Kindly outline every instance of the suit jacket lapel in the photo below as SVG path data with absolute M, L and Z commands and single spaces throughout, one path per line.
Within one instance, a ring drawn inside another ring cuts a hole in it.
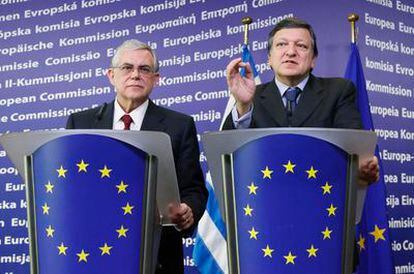
M 141 130 L 159 131 L 163 131 L 163 133 L 166 129 L 166 127 L 164 121 L 165 118 L 164 115 L 154 103 L 150 100 L 149 99 L 149 104 L 142 123 Z
M 271 118 L 275 122 L 276 122 L 278 126 L 287 126 L 287 118 L 285 108 L 279 91 L 276 85 L 274 80 L 267 85 L 262 93 L 259 98 L 259 102 L 263 105 L 264 108 L 267 113 L 267 116 Z M 268 127 L 272 127 L 275 125 L 265 125 Z M 262 118 L 258 117 L 258 122 Z
M 99 129 L 112 129 L 113 125 L 114 107 L 114 101 L 110 102 L 112 103 L 102 105 L 101 109 L 98 110 L 97 116 L 94 124 L 94 128 Z
M 293 117 L 292 123 L 294 127 L 302 126 L 307 119 L 314 111 L 322 101 L 323 97 L 323 89 L 316 78 L 311 74 L 310 77 L 299 100 L 299 102 L 294 112 Z

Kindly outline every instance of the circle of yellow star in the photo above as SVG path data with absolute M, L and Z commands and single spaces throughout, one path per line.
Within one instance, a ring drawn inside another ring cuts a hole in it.
M 51 239 L 54 235 L 55 229 L 54 230 L 50 224 L 46 229 L 47 235 L 47 237 L 51 237 Z
M 54 185 L 50 183 L 52 182 L 48 181 L 49 182 L 45 185 L 46 189 L 46 193 L 53 193 L 53 191 Z
M 105 164 L 103 169 L 99 169 L 99 170 L 101 173 L 101 178 L 108 177 L 108 178 L 110 177 L 110 173 L 112 170 L 113 169 L 108 169 L 106 165 Z
M 131 214 L 132 214 L 132 210 L 134 207 L 135 206 L 131 206 L 128 201 L 127 204 L 123 207 L 122 208 L 124 211 L 124 215 Z
M 253 239 L 257 240 L 257 235 L 259 234 L 258 230 L 257 232 L 253 226 L 252 229 L 248 231 L 250 235 L 250 239 Z
M 247 204 L 247 206 L 243 208 L 245 212 L 245 216 L 252 216 L 252 213 L 253 209 L 251 208 L 249 204 Z
M 287 256 L 283 256 L 286 260 L 285 264 L 290 264 L 288 263 L 294 264 L 294 259 L 298 256 L 294 256 L 290 251 L 289 254 Z
M 328 216 L 333 216 L 331 215 L 335 216 L 335 212 L 337 208 L 338 207 L 334 207 L 332 203 L 329 208 L 325 209 L 328 211 Z
M 58 246 L 57 247 L 59 251 L 59 254 L 57 255 L 62 255 L 62 254 L 66 256 L 67 254 L 66 255 L 66 250 L 69 248 L 67 247 L 63 244 L 63 242 Z
M 285 168 L 285 173 L 292 172 L 290 173 L 294 173 L 294 168 L 296 165 L 292 163 L 291 163 L 290 159 L 287 164 L 283 165 Z
M 78 167 L 78 173 L 80 173 L 82 171 L 87 172 L 87 169 L 86 168 L 90 165 L 87 163 L 85 163 L 83 159 L 82 159 L 80 163 L 76 164 Z
M 110 252 L 110 251 L 113 247 L 112 246 L 108 246 L 106 242 L 104 245 L 104 246 L 98 248 L 103 252 L 101 252 L 101 256 L 106 255 L 104 254 L 111 255 Z
M 78 262 L 85 261 L 83 262 L 87 262 L 87 258 L 90 254 L 85 252 L 82 248 L 81 253 L 78 253 L 76 254 L 79 258 Z
M 271 175 L 273 172 L 273 170 L 271 170 L 267 167 L 269 166 L 266 166 L 265 170 L 261 170 L 261 171 L 263 174 L 263 179 L 267 178 L 271 179 Z
M 364 248 L 365 250 L 365 239 L 360 233 L 359 239 L 357 243 L 359 247 L 360 251 L 361 252 Z
M 248 186 L 247 187 L 249 190 L 249 195 L 251 194 L 255 194 L 255 195 L 257 194 L 256 191 L 258 189 L 258 185 L 257 187 L 252 181 L 251 184 Z
M 266 248 L 261 250 L 264 252 L 264 257 L 268 257 L 266 256 L 272 257 L 272 252 L 275 250 L 271 249 L 270 249 L 269 245 L 266 245 Z
M 306 250 L 309 254 L 308 253 L 308 258 L 313 257 L 311 256 L 315 257 L 317 256 L 316 252 L 319 250 L 312 245 L 311 246 L 308 250 L 307 248 Z
M 122 192 L 127 193 L 126 188 L 129 186 L 126 184 L 124 184 L 124 181 L 120 181 L 122 182 L 118 185 L 115 186 L 118 188 L 118 194 Z
M 329 230 L 327 226 L 325 230 L 321 232 L 323 234 L 323 238 L 324 240 L 328 238 L 331 239 L 331 236 L 332 230 Z
M 320 187 L 323 189 L 323 195 L 327 194 L 325 193 L 331 194 L 331 189 L 333 186 L 334 185 L 329 185 L 329 184 L 327 181 L 324 186 Z
M 43 211 L 44 216 L 45 215 L 49 215 L 49 212 L 50 208 L 46 202 L 42 207 Z
M 123 237 L 127 237 L 126 233 L 129 229 L 124 228 L 122 224 L 121 227 L 121 228 L 116 230 L 117 233 L 118 231 L 118 238 Z
M 374 231 L 370 232 L 370 234 L 374 236 L 375 240 L 375 244 L 379 239 L 380 241 L 380 239 L 385 241 L 385 239 L 384 235 L 383 235 L 386 229 L 380 229 L 376 224 L 375 227 Z
M 65 175 L 67 171 L 67 170 L 63 168 L 62 164 L 59 169 L 55 170 L 58 172 L 58 177 L 62 177 L 66 178 Z
M 312 165 L 311 168 L 308 170 L 306 170 L 306 173 L 308 173 L 308 179 L 313 178 L 317 179 L 316 178 L 316 174 L 318 171 L 319 170 L 315 170 Z

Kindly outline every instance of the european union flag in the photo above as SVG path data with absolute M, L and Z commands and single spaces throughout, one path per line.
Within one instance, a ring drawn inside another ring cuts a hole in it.
M 387 218 L 387 210 L 385 202 L 386 192 L 386 187 L 381 173 L 379 181 L 368 188 L 366 195 L 363 213 L 361 221 L 357 228 L 357 242 L 359 250 L 359 261 L 358 274 L 385 274 L 394 273 Z M 364 129 L 373 130 L 374 127 L 370 111 L 369 100 L 366 88 L 364 74 L 357 45 L 351 42 L 351 52 L 346 70 L 345 77 L 353 82 L 356 86 L 358 93 L 357 99 L 359 112 L 360 112 Z M 380 159 L 377 145 L 375 155 Z M 384 171 L 380 160 L 380 172 Z
M 344 151 L 329 143 L 311 137 L 289 134 L 283 134 L 264 137 L 249 143 L 242 147 L 233 154 L 234 162 L 235 207 L 237 228 L 237 239 L 240 273 L 296 273 L 313 273 L 326 274 L 341 273 L 341 262 L 343 234 L 343 227 L 346 186 L 347 155 Z
M 100 274 L 139 273 L 140 265 L 141 230 L 145 179 L 145 153 L 129 145 L 111 138 L 94 135 L 72 135 L 56 139 L 39 148 L 33 156 L 35 222 L 37 242 L 37 263 L 38 273 L 47 274 L 99 273 Z

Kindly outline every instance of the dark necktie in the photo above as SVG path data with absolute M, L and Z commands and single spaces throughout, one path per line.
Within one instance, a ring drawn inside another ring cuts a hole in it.
M 126 114 L 122 116 L 121 119 L 123 121 L 124 125 L 124 130 L 130 130 L 130 126 L 133 121 L 130 115 Z
M 287 99 L 287 103 L 286 107 L 288 115 L 289 116 L 291 116 L 293 113 L 297 104 L 297 99 L 301 91 L 301 89 L 297 87 L 292 87 L 288 88 L 285 94 L 285 98 Z

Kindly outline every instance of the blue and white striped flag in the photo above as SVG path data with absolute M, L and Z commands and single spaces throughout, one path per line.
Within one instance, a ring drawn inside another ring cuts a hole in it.
M 214 188 L 209 171 L 206 175 L 206 184 L 209 194 L 206 210 L 199 223 L 196 238 L 196 242 L 193 251 L 193 258 L 198 269 L 203 274 L 225 274 L 229 273 L 228 268 L 226 237 L 226 230 L 224 222 L 221 216 L 218 203 L 214 193 Z M 249 62 L 254 74 L 256 84 L 260 84 L 260 79 L 252 56 L 248 48 L 248 45 L 243 45 L 242 60 L 244 62 Z M 220 131 L 226 118 L 230 113 L 236 102 L 233 96 L 230 95 L 223 117 L 220 127 Z M 245 74 L 243 69 L 240 73 L 244 76 Z

